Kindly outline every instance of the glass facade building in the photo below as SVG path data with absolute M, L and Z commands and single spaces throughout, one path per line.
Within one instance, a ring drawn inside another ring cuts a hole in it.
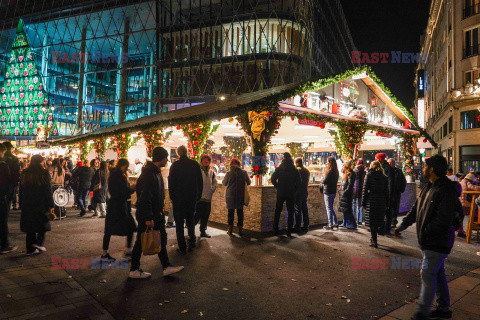
M 67 136 L 94 131 L 104 127 L 147 116 L 212 101 L 224 96 L 252 92 L 342 72 L 353 67 L 349 53 L 355 49 L 339 0 L 166 0 L 154 1 L 114 0 L 80 1 L 52 0 L 47 1 L 7 0 L 0 4 L 0 65 L 0 86 L 5 80 L 5 70 L 14 40 L 16 27 L 20 19 L 52 108 L 60 135 Z

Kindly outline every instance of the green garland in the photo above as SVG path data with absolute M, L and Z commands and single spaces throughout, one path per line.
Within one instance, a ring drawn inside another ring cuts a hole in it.
M 159 146 L 163 146 L 163 145 L 170 136 L 172 133 L 172 131 L 165 131 L 166 128 L 156 128 L 154 127 L 149 129 L 145 130 L 141 133 L 145 141 L 146 145 L 147 153 L 148 157 L 152 158 L 152 153 L 154 148 Z
M 131 146 L 132 146 L 138 141 L 139 137 L 131 137 L 131 135 L 126 136 L 125 134 L 120 134 L 122 135 L 116 135 L 112 138 L 111 149 L 115 151 L 116 152 L 119 159 L 122 158 L 127 158 L 127 153 Z
M 403 161 L 403 173 L 412 177 L 414 168 L 414 162 L 413 157 L 415 153 L 415 145 L 417 140 L 415 136 L 405 134 L 401 136 L 400 147 L 400 151 L 401 157 Z
M 289 149 L 291 154 L 293 158 L 302 157 L 303 159 L 303 157 L 308 150 L 314 145 L 312 144 L 314 143 L 310 142 L 307 147 L 302 147 L 302 143 L 299 143 L 294 142 L 290 143 L 287 143 L 286 146 Z
M 107 149 L 106 143 L 106 139 L 94 139 L 94 147 L 96 151 L 97 155 L 103 159 L 105 158 L 106 149 Z
M 240 137 L 225 136 L 224 135 L 223 140 L 226 146 L 221 147 L 222 155 L 226 156 L 227 157 L 233 157 L 240 158 L 243 154 L 248 146 L 248 144 L 244 136 Z
M 355 122 L 337 121 L 337 131 L 329 130 L 329 132 L 334 139 L 335 146 L 336 151 L 339 156 L 343 156 L 347 160 L 351 160 L 355 161 L 356 159 L 355 149 L 359 149 L 361 145 L 368 127 L 366 123 L 362 122 Z
M 203 153 L 206 154 L 212 154 L 214 150 L 213 151 L 214 141 L 209 139 L 205 142 L 205 143 L 203 147 Z
M 90 143 L 87 141 L 83 141 L 79 143 L 78 146 L 80 150 L 80 160 L 83 162 L 87 161 L 87 157 L 90 152 L 94 146 L 94 145 Z
M 218 128 L 220 124 L 212 125 L 212 121 L 206 121 L 202 123 L 196 122 L 177 126 L 177 130 L 181 129 L 187 137 L 189 141 L 188 148 L 194 160 L 199 161 L 204 145 L 211 134 L 213 134 Z

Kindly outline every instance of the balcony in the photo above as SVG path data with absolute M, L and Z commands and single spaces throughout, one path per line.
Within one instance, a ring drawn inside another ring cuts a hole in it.
M 470 6 L 464 8 L 463 13 L 463 19 L 465 19 L 472 16 L 476 15 L 480 13 L 480 3 Z

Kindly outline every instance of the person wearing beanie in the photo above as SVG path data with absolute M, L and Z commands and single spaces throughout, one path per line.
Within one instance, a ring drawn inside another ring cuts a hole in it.
M 416 312 L 413 319 L 427 319 L 431 318 L 452 319 L 450 308 L 450 298 L 444 263 L 454 245 L 455 235 L 455 230 L 459 228 L 464 216 L 461 204 L 458 198 L 461 192 L 458 183 L 449 180 L 446 176 L 448 166 L 447 161 L 442 155 L 435 155 L 425 161 L 423 172 L 428 182 L 422 189 L 419 196 L 408 215 L 404 218 L 400 226 L 395 232 L 398 237 L 403 230 L 416 223 L 417 236 L 423 255 L 423 261 L 421 269 L 421 278 L 422 284 Z M 437 310 L 429 312 L 436 295 L 437 297 Z
M 155 147 L 152 153 L 152 161 L 147 162 L 137 182 L 136 189 L 137 194 L 136 213 L 136 217 L 138 224 L 137 238 L 134 245 L 132 253 L 131 267 L 129 275 L 130 278 L 144 279 L 149 278 L 151 274 L 143 271 L 140 267 L 140 260 L 142 252 L 141 238 L 141 234 L 145 232 L 147 228 L 152 228 L 160 231 L 161 243 L 161 249 L 158 255 L 163 268 L 163 275 L 166 276 L 181 271 L 183 266 L 174 267 L 170 263 L 167 251 L 167 233 L 165 227 L 165 218 L 163 210 L 164 208 L 165 190 L 163 180 L 161 173 L 161 168 L 166 166 L 168 159 L 168 151 L 161 147 Z
M 363 207 L 361 201 L 362 196 L 363 188 L 366 172 L 363 159 L 359 159 L 356 166 L 354 170 L 355 176 L 354 189 L 353 194 L 353 198 L 352 203 L 353 213 L 356 219 L 357 225 L 362 225 L 364 221 Z
M 273 231 L 275 235 L 279 235 L 279 225 L 280 215 L 283 210 L 283 205 L 286 201 L 288 219 L 287 236 L 291 238 L 291 233 L 293 229 L 295 210 L 295 196 L 301 184 L 301 178 L 299 172 L 295 167 L 290 153 L 286 152 L 281 163 L 274 172 L 271 177 L 272 184 L 273 184 L 277 191 L 277 196 L 274 220 Z
M 211 167 L 211 156 L 204 154 L 200 158 L 201 167 L 203 182 L 203 186 L 201 199 L 197 202 L 196 206 L 195 215 L 195 226 L 200 221 L 200 237 L 211 238 L 206 232 L 209 216 L 211 212 L 211 201 L 214 193 L 216 189 L 217 185 L 216 175 L 214 171 Z
M 393 200 L 394 196 L 395 175 L 393 169 L 386 160 L 387 156 L 385 153 L 376 153 L 375 157 L 381 164 L 385 174 L 388 179 L 388 198 Z M 391 229 L 393 217 L 393 207 L 390 201 L 387 204 L 385 227 L 385 235 L 391 236 Z

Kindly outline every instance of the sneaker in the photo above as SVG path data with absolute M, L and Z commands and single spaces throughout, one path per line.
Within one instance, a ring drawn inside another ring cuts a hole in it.
M 362 222 L 358 222 L 357 224 L 358 226 L 362 226 L 364 224 Z
M 184 269 L 184 266 L 169 266 L 163 270 L 163 276 L 168 276 L 175 273 L 179 272 Z
M 129 278 L 136 279 L 146 279 L 151 277 L 151 274 L 147 272 L 145 272 L 141 269 L 137 269 L 129 272 Z
M 211 238 L 211 236 L 205 232 L 202 232 L 200 235 L 200 237 L 207 238 Z
M 105 253 L 107 254 L 103 254 L 101 257 L 101 260 L 106 261 L 115 261 L 116 259 L 112 257 L 111 257 L 109 253 Z
M 324 226 L 323 229 L 327 230 L 331 230 L 334 228 L 331 226 Z
M 430 313 L 429 316 L 432 319 L 451 319 L 452 317 L 452 311 L 448 310 L 449 311 L 442 311 L 438 309 L 436 309 L 436 310 Z
M 27 256 L 39 254 L 40 252 L 40 250 L 38 249 L 36 249 L 32 252 L 27 252 L 26 254 Z
M 11 252 L 12 252 L 18 249 L 18 247 L 16 246 L 9 245 L 6 247 L 1 249 L 0 254 L 5 254 Z
M 43 252 L 45 252 L 48 250 L 43 246 L 41 246 L 34 244 L 32 246 L 37 249 Z

